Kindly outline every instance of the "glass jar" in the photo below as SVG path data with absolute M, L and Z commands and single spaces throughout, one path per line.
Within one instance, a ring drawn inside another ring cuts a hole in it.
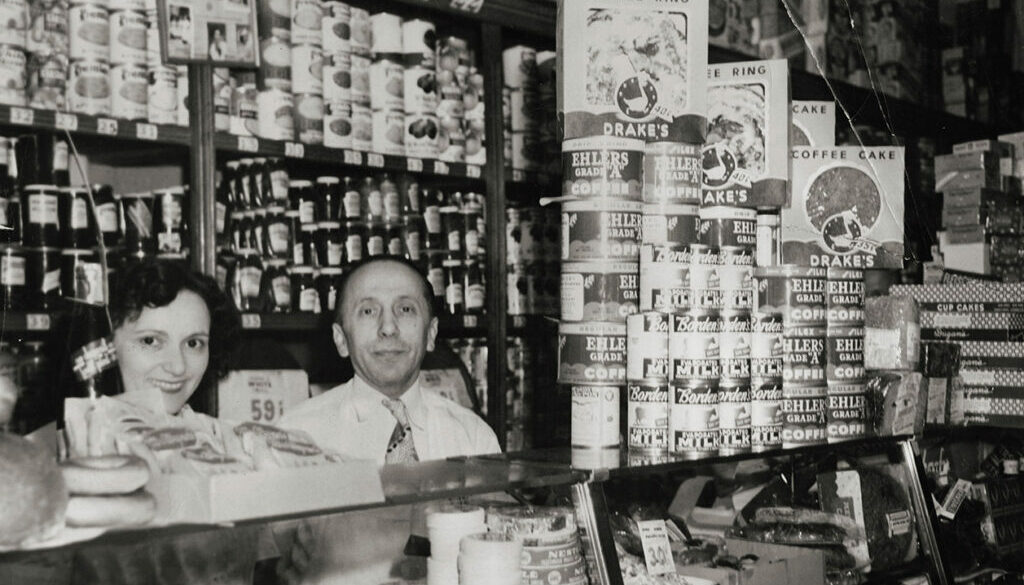
M 440 190 L 434 189 L 425 189 L 423 192 L 423 215 L 426 231 L 425 247 L 432 250 L 445 249 L 444 240 L 442 233 L 441 208 L 444 203 L 444 195 Z
M 343 271 L 341 267 L 326 267 L 321 269 L 319 274 L 316 279 L 316 285 L 321 305 L 321 311 L 325 313 L 332 314 L 335 312 L 337 299 Z
M 316 200 L 311 181 L 305 180 L 292 180 L 289 184 L 289 196 L 290 208 L 300 211 L 300 221 L 304 224 L 316 222 Z
M 272 158 L 268 160 L 268 167 L 270 174 L 271 191 L 273 200 L 277 205 L 286 205 L 288 200 L 289 182 L 289 176 L 286 165 L 284 160 L 280 158 Z
M 237 210 L 241 210 L 243 203 L 237 190 L 240 185 L 238 182 L 239 168 L 240 166 L 238 161 L 229 161 L 222 172 L 219 191 L 224 192 L 224 198 L 228 206 Z
M 61 302 L 61 249 L 53 247 L 44 247 L 40 248 L 24 248 L 25 286 L 28 310 L 40 310 L 44 311 L 57 309 Z M 9 268 L 5 266 L 0 269 L 0 281 L 9 279 L 5 273 Z M 0 257 L 0 261 L 7 261 L 6 254 Z
M 260 296 L 263 272 L 263 265 L 256 250 L 249 247 L 240 251 L 233 279 L 231 283 L 232 295 L 239 311 L 246 312 L 258 312 L 262 310 L 262 304 Z
M 27 298 L 27 272 L 25 251 L 21 246 L 10 244 L 12 245 L 0 245 L 0 299 L 5 310 L 21 311 L 27 309 L 26 302 L 34 299 Z
M 253 207 L 263 207 L 270 204 L 273 200 L 273 194 L 270 173 L 267 163 L 267 159 L 263 158 L 255 158 L 249 174 L 250 182 L 250 191 Z
M 248 228 L 246 223 L 245 212 L 241 211 L 235 211 L 230 213 L 231 239 L 232 249 L 236 252 L 249 247 L 248 236 Z
M 61 233 L 60 245 L 66 248 L 90 248 L 96 244 L 93 225 L 92 216 L 89 212 L 88 194 L 85 188 L 61 188 L 58 197 L 58 215 Z
M 254 248 L 262 257 L 266 258 L 270 257 L 268 242 L 264 239 L 265 231 L 266 209 L 260 208 L 247 213 L 252 213 L 251 234 L 250 239 Z
M 314 313 L 320 313 L 321 309 L 318 292 L 315 285 L 315 272 L 313 267 L 309 266 L 295 266 L 292 270 L 292 285 L 293 309 L 295 312 Z
M 480 314 L 484 312 L 486 292 L 483 274 L 479 263 L 475 260 L 470 259 L 465 261 L 465 277 L 464 292 L 465 312 L 473 314 Z
M 265 307 L 269 312 L 284 313 L 290 312 L 292 308 L 291 278 L 288 272 L 286 259 L 276 258 L 265 262 L 266 267 L 263 274 L 261 287 L 263 292 Z
M 266 211 L 264 224 L 265 228 L 264 239 L 267 249 L 268 255 L 274 258 L 288 259 L 291 255 L 291 245 L 292 241 L 291 230 L 291 221 L 285 214 L 284 208 L 280 206 L 270 206 Z
M 393 221 L 401 217 L 402 211 L 402 205 L 397 182 L 393 180 L 389 174 L 385 173 L 379 176 L 379 182 L 383 208 L 383 218 L 385 222 Z
M 234 180 L 234 189 L 237 201 L 241 209 L 246 210 L 253 208 L 253 199 L 251 195 L 251 181 L 249 177 L 253 163 L 253 160 L 249 158 L 243 158 L 238 161 L 238 170 Z
M 464 313 L 466 309 L 465 300 L 465 286 L 464 269 L 462 261 L 455 259 L 449 259 L 443 261 L 445 277 L 445 284 L 444 295 L 445 309 L 449 314 L 456 315 L 460 315 Z
M 343 192 L 342 207 L 341 212 L 344 216 L 337 219 L 360 219 L 362 216 L 361 195 L 359 187 L 354 179 L 346 176 L 342 180 L 342 184 L 341 188 Z
M 341 266 L 344 260 L 345 255 L 344 240 L 342 236 L 340 221 L 324 221 L 318 223 L 315 235 L 315 248 L 317 253 L 315 259 L 315 265 L 320 267 L 331 266 Z
M 331 221 L 338 220 L 340 212 L 343 194 L 341 190 L 341 182 L 337 177 L 327 176 L 317 177 L 317 185 L 318 219 L 322 221 Z
M 372 177 L 365 177 L 360 184 L 361 206 L 363 214 L 363 219 L 368 223 L 382 220 L 384 215 L 382 194 L 376 180 Z
M 463 227 L 464 233 L 463 238 L 465 256 L 468 258 L 474 258 L 481 254 L 482 250 L 481 245 L 481 235 L 478 230 L 479 224 L 479 219 L 482 215 L 478 204 L 472 203 L 465 206 L 461 212 L 463 220 Z
M 434 251 L 426 253 L 427 265 L 426 277 L 433 290 L 433 301 L 435 312 L 440 312 L 444 306 L 446 279 L 444 263 L 446 253 Z
M 423 217 L 418 215 L 407 215 L 404 221 L 404 248 L 408 259 L 414 262 L 419 261 L 422 256 L 422 251 L 425 232 L 425 227 Z
M 384 224 L 385 240 L 385 254 L 392 256 L 407 257 L 404 239 L 404 224 L 400 218 L 393 222 Z
M 355 220 L 346 221 L 345 228 L 346 238 L 345 243 L 347 264 L 357 263 L 367 256 L 366 249 L 366 244 L 368 236 L 368 232 L 366 224 L 361 221 Z
M 366 242 L 366 251 L 368 257 L 384 255 L 386 251 L 386 228 L 384 223 L 372 223 L 368 229 L 368 236 Z
M 465 221 L 457 206 L 449 205 L 440 209 L 444 248 L 453 254 L 454 257 L 461 257 L 463 252 L 463 237 Z
M 401 211 L 403 215 L 414 214 L 418 215 L 422 213 L 421 199 L 420 195 L 421 191 L 419 181 L 416 176 L 409 173 L 401 173 L 398 178 L 398 189 L 400 196 Z

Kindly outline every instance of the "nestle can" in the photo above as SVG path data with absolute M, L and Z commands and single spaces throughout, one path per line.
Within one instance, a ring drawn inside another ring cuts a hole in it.
M 110 115 L 111 111 L 110 71 L 107 61 L 75 61 L 71 63 L 69 81 L 70 92 L 68 98 L 69 106 L 72 112 L 88 115 Z
M 257 74 L 257 88 L 261 90 L 276 89 L 286 92 L 292 92 L 291 70 L 292 66 L 292 51 L 289 39 L 282 36 L 268 36 L 260 39 L 260 53 L 261 57 Z
M 66 54 L 60 53 L 40 54 L 29 54 L 27 66 L 27 82 L 26 95 L 29 107 L 52 110 L 67 110 L 67 84 L 69 64 Z
M 822 268 L 814 268 L 791 265 L 784 265 L 776 267 L 758 267 L 754 273 L 756 285 L 756 310 L 765 313 L 783 313 L 785 326 L 824 326 L 826 322 L 826 270 Z
M 835 327 L 829 326 L 826 332 L 827 338 L 826 342 L 827 350 L 825 378 L 830 383 L 848 384 L 863 381 L 866 375 L 864 363 L 864 329 L 860 327 Z
M 653 311 L 627 316 L 627 381 L 656 381 L 667 384 L 668 380 L 668 357 L 669 315 Z
M 826 327 L 785 327 L 783 335 L 783 378 L 786 386 L 815 386 L 824 385 L 826 381 L 825 372 L 827 350 L 826 345 Z
M 351 98 L 354 104 L 370 106 L 370 71 L 371 61 L 369 57 L 353 53 L 350 58 L 351 67 L 350 71 L 351 81 Z
M 81 60 L 108 60 L 110 56 L 110 15 L 105 2 L 91 2 L 87 1 L 73 4 L 69 11 L 69 35 L 70 57 L 72 61 Z
M 268 89 L 259 92 L 257 96 L 257 121 L 259 137 L 271 140 L 294 140 L 295 117 L 294 110 L 294 99 L 291 94 L 280 89 Z
M 753 307 L 753 287 L 754 253 L 750 248 L 729 246 L 720 249 L 721 265 L 719 272 L 722 295 L 722 307 L 726 310 L 735 310 L 750 311 Z
M 386 12 L 380 12 L 370 15 L 371 35 L 371 51 L 375 54 L 393 54 L 397 55 L 402 53 L 402 20 L 400 16 Z
M 372 151 L 374 126 L 372 112 L 368 106 L 357 103 L 352 103 L 352 149 L 357 151 L 366 152 Z
M 403 110 L 405 103 L 404 95 L 405 79 L 405 70 L 398 61 L 386 58 L 379 58 L 371 63 L 369 70 L 370 103 L 372 110 Z
M 322 50 L 319 46 L 312 44 L 293 44 L 291 48 L 291 90 L 294 95 L 311 94 L 322 95 L 324 90 L 323 85 L 323 55 Z
M 667 451 L 669 444 L 669 420 L 670 404 L 669 387 L 666 383 L 641 381 L 627 383 L 627 445 L 630 451 L 651 451 L 660 452 Z
M 691 244 L 689 248 L 691 257 L 690 278 L 691 303 L 693 307 L 708 310 L 717 310 L 722 308 L 723 302 L 720 278 L 721 256 L 719 250 L 702 244 Z
M 689 244 L 696 243 L 699 226 L 698 207 L 693 205 L 679 204 L 656 204 L 644 203 L 643 208 L 643 232 L 642 237 L 644 243 L 668 243 Z
M 855 326 L 864 324 L 864 309 L 865 297 L 864 274 L 863 270 L 829 267 L 827 271 L 826 298 L 827 312 L 826 319 L 829 325 L 846 325 Z
M 626 355 L 627 337 L 625 324 L 613 323 L 561 323 L 559 327 L 558 372 L 558 382 L 565 384 L 600 384 L 623 385 L 626 381 Z
M 627 316 L 637 313 L 638 285 L 638 263 L 592 262 L 568 262 L 562 264 L 561 287 L 561 318 L 563 322 L 584 321 L 603 321 L 619 323 L 625 323 Z
M 600 449 L 617 447 L 620 443 L 619 433 L 620 409 L 620 386 L 572 385 L 571 390 L 572 401 L 571 414 L 571 446 L 575 449 Z
M 148 72 L 145 65 L 131 64 L 119 64 L 112 66 L 110 74 L 111 108 L 117 117 L 130 120 L 148 120 L 148 104 L 149 82 Z
M 322 46 L 322 31 L 323 5 L 321 0 L 291 0 L 291 42 L 295 45 L 310 44 L 318 46 Z
M 753 250 L 756 246 L 756 210 L 750 209 L 721 206 L 700 208 L 700 243 L 715 248 L 728 247 L 745 247 Z
M 690 308 L 691 303 L 689 277 L 691 261 L 689 248 L 685 245 L 673 244 L 654 245 L 645 243 L 640 249 L 640 292 L 639 305 L 641 311 L 651 311 L 671 312 Z
M 720 346 L 721 321 L 717 312 L 694 309 L 671 314 L 669 339 L 670 379 L 675 383 L 682 383 L 688 380 L 717 380 L 721 377 Z
M 61 291 L 61 249 L 54 247 L 41 247 L 37 248 L 24 248 L 27 303 L 27 310 L 49 310 L 57 308 L 60 303 Z
M 369 55 L 371 51 L 371 40 L 372 32 L 369 13 L 366 9 L 359 8 L 352 6 L 350 12 L 351 46 L 354 55 Z
M 0 5 L 0 22 L 3 26 L 0 30 L 0 44 L 4 44 L 24 48 L 26 47 L 27 39 L 28 14 L 29 10 L 26 0 L 4 0 Z
M 625 201 L 609 199 L 563 201 L 561 216 L 562 248 L 561 255 L 562 260 L 609 260 L 636 261 L 639 254 L 641 214 L 639 202 Z
M 869 407 L 867 393 L 845 394 L 833 394 L 830 388 L 827 398 L 826 416 L 827 426 L 827 440 L 830 444 L 864 437 L 868 435 Z
M 671 450 L 686 459 L 696 459 L 717 456 L 719 444 L 718 380 L 691 380 L 684 383 L 671 385 L 672 399 L 670 410 L 670 435 L 672 439 Z
M 724 379 L 719 382 L 718 401 L 719 429 L 719 455 L 731 455 L 751 452 L 751 387 L 749 379 Z
M 178 120 L 178 72 L 174 66 L 157 66 L 149 69 L 147 74 L 148 78 L 147 97 L 146 103 L 147 107 L 147 118 L 150 123 L 159 124 L 175 124 Z
M 324 132 L 324 104 L 323 99 L 320 95 L 312 94 L 301 94 L 294 97 L 295 132 L 300 142 L 307 144 L 323 144 Z
M 403 72 L 403 81 L 404 87 L 403 96 L 405 113 L 410 114 L 435 114 L 438 107 L 438 96 L 436 90 L 436 78 L 434 70 L 419 66 L 406 68 Z
M 352 148 L 352 107 L 350 102 L 333 102 L 327 101 L 324 105 L 324 145 L 331 148 Z
M 132 10 L 119 10 L 111 13 L 110 18 L 110 36 L 109 59 L 112 64 L 125 64 L 146 65 L 146 49 L 147 19 L 144 13 Z
M 781 378 L 752 378 L 751 383 L 751 449 L 755 452 L 762 452 L 781 448 L 782 444 L 783 412 L 782 413 L 783 389 Z
M 562 149 L 563 195 L 584 198 L 609 197 L 620 199 L 641 200 L 642 192 L 644 142 L 640 140 L 612 137 L 588 137 L 563 141 Z
M 803 446 L 824 444 L 827 440 L 826 406 L 827 398 L 827 392 L 825 386 L 807 386 L 793 387 L 783 383 L 783 400 L 782 409 L 783 417 L 782 440 L 784 449 L 794 448 Z
M 724 311 L 720 313 L 721 329 L 719 346 L 720 350 L 721 377 L 732 379 L 749 379 L 751 375 L 751 318 L 749 313 L 734 311 Z
M 699 204 L 701 199 L 702 167 L 700 146 L 683 143 L 659 142 L 646 143 L 645 150 L 643 184 L 643 201 L 650 203 Z

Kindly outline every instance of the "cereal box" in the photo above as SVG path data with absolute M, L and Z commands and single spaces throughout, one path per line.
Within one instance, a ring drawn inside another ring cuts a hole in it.
M 707 111 L 708 133 L 702 157 L 703 171 L 703 187 L 702 202 L 704 206 L 780 207 L 788 204 L 788 176 L 789 80 L 786 60 L 769 60 L 717 64 L 707 67 Z
M 852 147 L 808 148 L 792 148 L 792 204 L 782 210 L 782 251 L 784 263 L 808 266 L 841 266 L 849 268 L 901 268 L 903 264 L 904 176 L 904 149 L 900 147 Z
M 594 136 L 611 136 L 642 139 L 648 142 L 666 141 L 703 144 L 706 132 L 706 83 L 708 36 L 708 3 L 695 0 L 566 0 L 560 3 L 556 35 L 559 53 L 558 90 L 559 111 L 565 139 Z
M 821 148 L 835 146 L 835 101 L 806 101 L 794 100 L 791 105 L 791 118 L 790 141 L 791 147 L 812 147 Z

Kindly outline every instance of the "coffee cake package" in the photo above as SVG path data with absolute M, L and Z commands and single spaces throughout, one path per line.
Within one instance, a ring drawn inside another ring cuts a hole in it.
M 961 363 L 964 368 L 987 369 L 1005 369 L 1016 370 L 1024 367 L 1024 342 L 999 342 L 965 341 L 960 343 Z
M 789 78 L 786 60 L 769 60 L 715 64 L 707 68 L 707 137 L 703 153 L 703 206 L 725 205 L 758 208 L 777 208 L 788 204 L 789 94 Z
M 835 101 L 808 101 L 794 100 L 791 104 L 791 116 L 790 143 L 791 147 L 810 147 L 821 148 L 835 146 Z
M 818 267 L 839 266 L 850 268 L 903 268 L 904 174 L 904 149 L 900 147 L 864 147 L 804 148 L 792 148 L 792 204 L 782 210 L 782 254 L 784 263 Z
M 655 142 L 664 141 L 703 144 L 706 133 L 706 106 L 708 30 L 708 3 L 695 0 L 566 0 L 560 3 L 557 26 L 559 115 L 565 139 L 596 136 L 613 136 Z

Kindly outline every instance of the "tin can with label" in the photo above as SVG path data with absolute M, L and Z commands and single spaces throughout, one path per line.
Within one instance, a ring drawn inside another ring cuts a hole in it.
M 657 312 L 647 312 L 639 314 L 631 315 L 627 318 L 627 381 L 656 381 L 663 384 L 668 383 L 668 355 L 669 315 Z
M 719 382 L 718 403 L 719 425 L 719 455 L 731 455 L 751 452 L 751 387 L 749 379 L 724 379 Z
M 257 88 L 262 91 L 272 89 L 276 89 L 291 93 L 292 87 L 291 69 L 292 65 L 292 50 L 290 40 L 281 36 L 269 36 L 260 39 L 260 53 L 261 57 L 257 77 Z
M 338 1 L 328 1 L 323 4 L 323 16 L 321 22 L 321 32 L 324 54 L 351 53 L 351 8 L 348 4 Z
M 48 55 L 60 54 L 67 60 L 70 49 L 68 4 L 55 2 L 41 10 L 34 10 L 30 8 L 27 13 L 28 17 L 28 29 L 32 33 L 26 35 L 26 51 L 31 54 Z M 14 0 L 13 5 L 17 5 L 22 0 Z M 0 21 L 7 20 L 0 17 Z
M 24 49 L 26 47 L 29 9 L 26 0 L 3 0 L 0 4 L 0 21 L 4 26 L 0 30 L 0 44 L 10 45 Z
M 110 78 L 111 104 L 112 110 L 117 117 L 129 120 L 148 120 L 148 108 L 149 76 L 145 65 L 129 64 L 118 64 L 111 67 Z
M 322 95 L 324 91 L 323 80 L 323 53 L 319 46 L 312 44 L 293 44 L 291 48 L 291 90 L 294 95 L 311 94 Z
M 572 401 L 571 414 L 571 446 L 575 449 L 594 449 L 618 447 L 620 443 L 619 432 L 620 404 L 620 386 L 572 385 L 571 390 Z
M 405 134 L 404 139 L 406 156 L 415 158 L 432 159 L 437 158 L 438 152 L 438 145 L 439 123 L 437 117 L 432 114 L 405 114 Z
M 721 321 L 717 312 L 694 309 L 671 314 L 669 339 L 670 379 L 675 383 L 683 383 L 689 380 L 717 380 L 721 377 L 720 346 Z
M 671 451 L 687 459 L 697 459 L 717 456 L 719 444 L 719 421 L 718 408 L 719 388 L 717 380 L 691 380 L 684 383 L 675 383 L 671 386 L 672 400 L 670 408 L 670 421 Z
M 783 418 L 782 439 L 782 447 L 786 449 L 804 446 L 823 444 L 827 442 L 826 406 L 827 396 L 826 388 L 822 386 L 812 386 L 792 387 L 784 383 L 782 409 Z
M 375 54 L 402 54 L 402 20 L 400 16 L 386 12 L 379 12 L 370 15 L 371 38 L 371 52 Z
M 669 387 L 666 383 L 642 381 L 627 383 L 627 444 L 630 451 L 659 452 L 667 451 L 669 444 L 669 422 L 670 402 Z
M 324 134 L 324 103 L 321 95 L 311 94 L 302 94 L 294 96 L 295 104 L 294 108 L 295 116 L 295 131 L 300 142 L 307 144 L 323 144 Z
M 91 2 L 87 1 L 73 4 L 69 10 L 69 37 L 70 57 L 71 61 L 86 60 L 98 60 L 107 61 L 110 56 L 110 14 L 105 2 Z
M 325 101 L 324 106 L 324 146 L 332 148 L 352 148 L 352 107 L 350 102 L 335 102 Z
M 751 319 L 751 376 L 756 377 L 777 378 L 781 379 L 782 375 L 784 350 L 782 316 L 776 314 L 754 313 Z
M 864 329 L 860 327 L 838 327 L 828 326 L 826 333 L 827 337 L 826 342 L 827 347 L 825 376 L 828 383 L 847 384 L 861 382 L 865 379 L 866 373 L 864 363 Z
M 590 137 L 563 141 L 562 163 L 563 179 L 562 195 L 583 198 L 607 197 L 630 200 L 640 200 L 643 175 L 644 141 L 640 140 L 611 137 Z
M 827 409 L 826 413 L 827 427 L 827 442 L 836 443 L 864 437 L 868 435 L 869 407 L 868 397 L 866 393 L 848 394 L 833 394 L 830 389 L 827 398 Z
M 422 67 L 433 70 L 436 66 L 436 55 L 435 51 L 436 39 L 436 28 L 434 23 L 420 19 L 413 19 L 402 22 L 402 50 L 405 67 Z
M 722 247 L 720 251 L 722 265 L 719 271 L 723 309 L 749 311 L 753 308 L 753 288 L 754 254 L 751 249 L 743 247 Z
M 627 316 L 637 313 L 638 285 L 638 263 L 586 262 L 562 263 L 561 290 L 561 318 L 563 322 L 586 321 L 584 322 L 601 321 L 625 324 Z
M 310 44 L 320 47 L 322 43 L 322 31 L 323 5 L 321 0 L 291 0 L 291 42 L 295 45 Z
M 268 0 L 257 4 L 257 26 L 261 36 L 280 35 L 287 35 L 286 40 L 290 39 L 292 6 L 291 0 Z
M 723 304 L 720 276 L 721 262 L 721 256 L 718 249 L 711 248 L 702 244 L 691 244 L 689 248 L 691 257 L 690 278 L 691 303 L 693 307 L 708 310 L 720 310 Z
M 691 300 L 689 285 L 690 253 L 687 246 L 676 244 L 653 245 L 645 244 L 641 247 L 640 258 L 640 309 L 644 311 L 654 310 L 664 312 L 672 312 L 683 309 L 689 309 Z
M 106 61 L 72 61 L 70 68 L 69 83 L 70 91 L 68 98 L 69 106 L 72 112 L 88 115 L 111 115 L 111 91 L 109 78 L 110 74 L 109 66 Z
M 371 51 L 371 42 L 372 30 L 368 10 L 352 6 L 350 12 L 351 46 L 354 55 L 364 55 L 369 56 Z
M 60 244 L 59 225 L 59 199 L 57 187 L 50 185 L 27 185 L 22 191 L 23 227 L 22 237 L 24 245 L 37 247 L 56 246 Z
M 27 66 L 27 81 L 26 96 L 30 107 L 41 109 L 56 110 L 67 110 L 67 83 L 69 68 L 69 64 L 66 54 L 58 53 L 50 54 L 29 54 Z
M 705 207 L 700 209 L 700 243 L 714 248 L 731 247 L 744 247 L 753 250 L 756 246 L 756 210 L 750 209 L 721 206 Z
M 646 144 L 645 150 L 643 184 L 643 201 L 650 203 L 663 203 L 696 205 L 700 203 L 702 178 L 701 147 L 692 144 L 665 142 L 652 142 Z
M 353 53 L 350 59 L 351 67 L 350 71 L 351 83 L 351 98 L 353 103 L 363 105 L 369 107 L 371 102 L 370 91 L 370 73 L 371 61 L 369 57 Z
M 403 72 L 404 94 L 404 109 L 407 114 L 435 114 L 438 107 L 438 96 L 436 90 L 437 83 L 435 73 L 432 69 L 417 66 L 406 68 Z
M 596 200 L 563 201 L 561 215 L 562 249 L 561 256 L 562 260 L 618 260 L 635 262 L 639 254 L 639 246 L 641 215 L 639 202 L 598 199 Z
M 783 313 L 785 326 L 824 326 L 826 322 L 826 270 L 822 268 L 814 268 L 791 265 L 785 265 L 776 267 L 757 267 L 754 274 L 756 289 L 756 310 L 763 313 Z
M 294 140 L 295 136 L 294 131 L 295 118 L 294 109 L 294 99 L 291 94 L 280 89 L 268 89 L 259 92 L 257 96 L 257 119 L 260 138 L 271 140 Z
M 339 102 L 347 103 L 351 101 L 352 80 L 351 75 L 351 55 L 347 53 L 325 53 L 323 55 L 322 82 L 324 99 L 326 103 Z
M 565 384 L 599 384 L 622 385 L 626 383 L 626 353 L 627 337 L 625 324 L 609 323 L 560 323 L 559 328 L 558 371 L 558 382 Z
M 258 132 L 258 94 L 254 83 L 241 83 L 233 89 L 231 106 L 230 129 L 231 134 L 243 136 L 256 136 Z M 179 101 L 179 112 L 183 102 Z M 179 90 L 180 86 L 180 75 L 179 77 Z
M 826 327 L 786 327 L 783 334 L 783 378 L 786 386 L 823 386 L 826 380 L 825 371 L 827 350 L 826 341 Z
M 372 142 L 372 151 L 383 154 L 401 156 L 405 156 L 404 136 L 405 132 L 405 114 L 399 110 L 374 110 L 372 116 L 373 135 Z
M 762 452 L 781 448 L 782 444 L 783 412 L 782 414 L 783 387 L 781 378 L 751 378 L 751 450 L 755 452 Z
M 357 151 L 368 152 L 372 150 L 373 142 L 373 129 L 374 129 L 372 112 L 369 107 L 358 103 L 352 103 L 352 149 Z
M 26 293 L 27 297 L 26 309 L 43 311 L 55 309 L 61 302 L 61 249 L 54 247 L 42 247 L 40 248 L 24 248 L 25 264 Z
M 143 12 L 131 10 L 119 10 L 111 13 L 110 18 L 110 42 L 109 59 L 112 65 L 123 64 L 146 65 L 146 37 L 148 25 L 146 16 Z
M 24 106 L 27 102 L 26 96 L 27 78 L 27 58 L 25 52 L 20 48 L 10 45 L 0 45 L 0 103 L 7 105 Z
M 393 110 L 402 111 L 405 105 L 404 94 L 404 69 L 400 62 L 385 58 L 378 58 L 369 66 L 369 81 L 370 105 L 372 110 Z
M 147 118 L 150 123 L 157 124 L 175 124 L 178 120 L 178 73 L 175 67 L 159 66 L 154 68 L 149 68 L 148 73 L 147 104 Z
M 698 207 L 694 205 L 676 204 L 656 204 L 644 203 L 643 208 L 643 233 L 642 237 L 644 243 L 675 243 L 684 245 L 696 243 L 699 226 Z
M 864 325 L 864 306 L 865 300 L 864 271 L 830 266 L 827 270 L 826 298 L 827 312 L 826 319 L 830 327 L 836 325 L 857 326 Z
M 751 318 L 748 312 L 724 311 L 720 313 L 721 326 L 720 349 L 721 377 L 731 379 L 749 379 L 751 375 Z

